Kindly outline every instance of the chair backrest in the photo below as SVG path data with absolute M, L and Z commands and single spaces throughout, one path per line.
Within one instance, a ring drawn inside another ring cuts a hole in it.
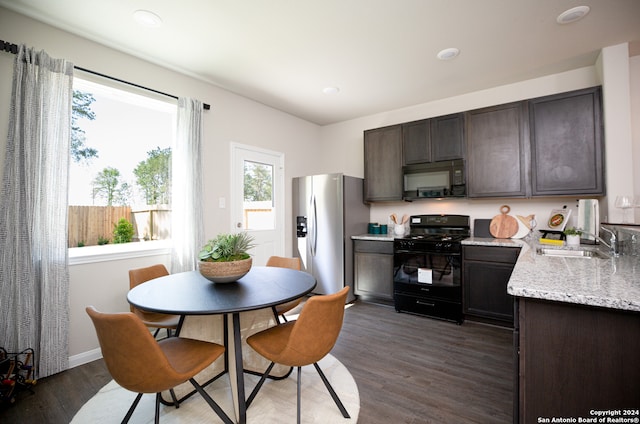
M 117 313 L 101 313 L 92 306 L 87 306 L 86 311 L 93 322 L 105 362 L 111 375 L 117 383 L 126 389 L 139 393 L 156 393 L 173 387 L 176 383 L 166 376 L 168 374 L 175 374 L 165 355 L 156 341 L 146 327 L 135 314 L 127 312 Z
M 317 362 L 329 353 L 335 344 L 342 327 L 346 299 L 349 289 L 348 285 L 338 292 L 333 294 L 317 296 L 313 296 L 306 301 L 298 318 L 295 322 L 289 338 L 289 342 L 283 352 L 288 351 L 294 356 L 298 356 L 300 364 L 311 364 Z
M 271 267 L 275 267 L 288 268 L 296 270 L 301 270 L 301 262 L 300 258 L 296 257 L 289 258 L 289 257 L 272 256 L 267 260 L 266 266 Z
M 169 275 L 169 273 L 164 265 L 160 264 L 158 264 L 147 267 L 129 270 L 130 289 L 132 289 L 138 285 L 152 279 L 164 276 Z M 135 308 L 131 305 L 129 309 L 133 312 Z
M 158 264 L 147 267 L 129 270 L 130 288 L 131 289 L 142 283 L 150 280 L 156 278 L 164 276 L 169 275 L 169 273 L 164 265 L 160 264 Z

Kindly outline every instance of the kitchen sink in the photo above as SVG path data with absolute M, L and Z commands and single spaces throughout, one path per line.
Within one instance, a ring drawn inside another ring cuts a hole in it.
M 608 255 L 602 252 L 594 250 L 574 249 L 569 250 L 569 249 L 537 248 L 537 254 L 545 256 L 550 256 L 570 258 L 592 258 L 609 259 Z

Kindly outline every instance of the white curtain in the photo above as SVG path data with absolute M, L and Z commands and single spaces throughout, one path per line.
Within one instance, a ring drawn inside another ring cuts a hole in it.
M 202 127 L 202 114 L 203 106 L 200 101 L 187 98 L 179 98 L 178 103 L 177 135 L 175 144 L 172 148 L 172 239 L 173 247 L 172 256 L 171 273 L 193 270 L 197 269 L 197 255 L 204 242 L 204 234 L 201 151 Z
M 1 191 L 0 217 L 0 345 L 13 352 L 28 348 L 35 349 L 37 376 L 44 377 L 68 368 L 69 283 L 67 245 L 68 176 L 71 118 L 73 64 L 64 60 L 52 59 L 44 51 L 38 52 L 21 45 L 15 59 L 4 172 Z

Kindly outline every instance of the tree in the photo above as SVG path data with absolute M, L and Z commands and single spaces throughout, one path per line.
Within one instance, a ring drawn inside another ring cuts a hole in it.
M 73 93 L 71 122 L 71 158 L 77 163 L 83 162 L 88 163 L 90 159 L 98 157 L 98 152 L 95 148 L 86 147 L 85 143 L 86 139 L 85 135 L 85 131 L 80 128 L 78 124 L 79 119 L 95 120 L 96 115 L 91 109 L 91 104 L 96 101 L 92 94 L 74 90 Z
M 252 162 L 245 162 L 244 179 L 244 197 L 245 201 L 268 201 L 272 199 L 272 170 L 271 166 Z
M 93 198 L 99 197 L 107 200 L 107 206 L 112 206 L 116 197 L 120 193 L 118 193 L 120 181 L 120 172 L 116 169 L 111 167 L 107 167 L 100 172 L 93 181 Z
M 171 180 L 170 176 L 171 160 L 171 148 L 162 149 L 158 147 L 155 149 L 147 152 L 148 157 L 145 161 L 141 161 L 133 171 L 136 178 L 136 183 L 141 189 L 148 205 L 159 204 L 169 204 L 171 200 Z
M 114 203 L 121 206 L 126 206 L 131 204 L 131 200 L 133 197 L 133 188 L 130 184 L 126 182 L 122 182 L 116 191 L 114 199 Z
M 122 217 L 115 226 L 113 235 L 114 235 L 113 241 L 115 244 L 126 243 L 131 242 L 134 234 L 134 229 L 133 224 L 126 219 Z

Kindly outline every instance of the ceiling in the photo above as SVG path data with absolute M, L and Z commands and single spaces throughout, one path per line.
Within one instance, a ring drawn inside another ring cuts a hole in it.
M 322 125 L 401 108 L 594 64 L 601 48 L 625 42 L 640 41 L 640 0 L 245 0 L 0 0 L 0 5 L 33 18 L 116 49 L 176 70 L 312 122 Z M 563 11 L 579 5 L 589 5 L 590 13 L 577 22 L 561 25 L 555 19 Z M 155 28 L 143 27 L 134 21 L 132 13 L 140 9 L 152 11 L 163 19 L 162 26 Z M 454 60 L 442 61 L 435 58 L 439 50 L 456 47 L 461 52 Z M 338 87 L 339 93 L 323 94 L 324 87 Z M 631 43 L 632 54 L 639 54 L 638 43 Z

